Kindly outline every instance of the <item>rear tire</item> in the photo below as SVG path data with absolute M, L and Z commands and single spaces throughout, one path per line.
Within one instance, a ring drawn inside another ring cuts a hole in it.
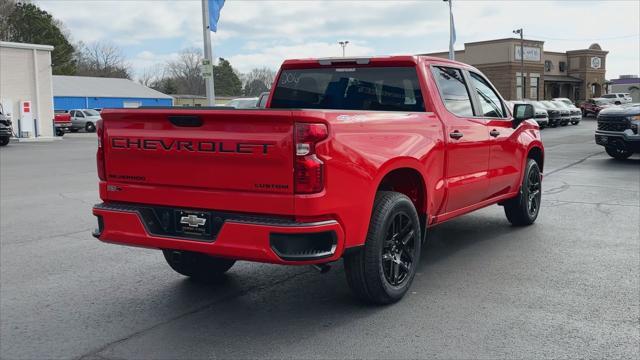
M 507 201 L 504 205 L 505 214 L 509 222 L 515 226 L 526 226 L 534 223 L 539 213 L 541 201 L 541 176 L 538 164 L 532 159 L 528 159 L 525 169 L 522 185 L 518 196 Z
M 377 304 L 389 304 L 400 300 L 408 290 L 414 278 L 419 261 L 421 246 L 421 234 L 419 218 L 413 204 L 409 198 L 403 194 L 395 192 L 382 191 L 377 193 L 366 240 L 363 248 L 359 251 L 344 257 L 345 272 L 349 286 L 357 297 L 368 303 Z
M 0 146 L 5 146 L 9 144 L 10 140 L 10 138 L 8 137 L 1 137 L 0 140 Z
M 85 126 L 85 131 L 89 133 L 92 133 L 96 131 L 96 128 L 94 124 L 90 122 L 87 122 Z
M 172 250 L 163 250 L 163 254 L 170 267 L 175 271 L 181 274 L 192 278 L 197 281 L 204 282 L 210 282 L 220 278 L 222 274 L 229 270 L 234 264 L 235 260 L 213 257 L 205 254 L 193 252 Z
M 620 160 L 624 160 L 630 157 L 633 153 L 627 150 L 610 147 L 606 147 L 605 149 L 608 155 L 616 159 Z

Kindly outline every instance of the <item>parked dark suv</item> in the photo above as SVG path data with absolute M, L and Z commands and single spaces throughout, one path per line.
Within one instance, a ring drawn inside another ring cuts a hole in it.
M 639 131 L 640 123 L 640 102 L 632 104 L 607 108 L 600 111 L 597 118 L 597 129 L 595 135 L 596 143 L 605 147 L 607 153 L 612 157 L 619 159 L 625 159 L 629 157 L 634 153 L 640 153 L 640 135 Z
M 12 124 L 8 114 L 5 114 L 1 103 L 0 105 L 0 146 L 5 146 L 9 144 L 12 133 Z

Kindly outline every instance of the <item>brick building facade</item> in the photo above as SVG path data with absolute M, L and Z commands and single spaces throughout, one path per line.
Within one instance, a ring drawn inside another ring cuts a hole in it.
M 482 71 L 492 82 L 505 98 L 512 100 L 524 98 L 538 100 L 565 97 L 579 102 L 588 98 L 601 96 L 604 92 L 607 51 L 602 50 L 598 44 L 592 44 L 589 48 L 564 52 L 544 51 L 544 41 L 524 39 L 524 87 L 522 83 L 520 53 L 520 39 L 512 38 L 465 43 L 465 49 L 455 52 L 456 60 L 472 65 Z M 447 58 L 448 52 L 424 54 L 426 55 Z

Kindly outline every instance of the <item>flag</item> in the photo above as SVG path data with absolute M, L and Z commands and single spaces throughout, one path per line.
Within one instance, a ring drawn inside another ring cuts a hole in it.
M 220 15 L 220 12 L 224 5 L 225 0 L 208 0 L 209 18 L 209 27 L 212 32 L 217 32 L 217 26 Z
M 456 59 L 455 58 L 454 45 L 456 41 L 456 35 L 454 21 L 452 10 L 452 2 L 453 1 L 449 0 L 450 14 L 450 35 L 449 54 L 449 58 L 452 60 Z

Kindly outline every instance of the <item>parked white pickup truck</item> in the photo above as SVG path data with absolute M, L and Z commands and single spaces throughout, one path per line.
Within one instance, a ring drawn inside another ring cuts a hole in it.
M 611 93 L 609 94 L 605 94 L 601 96 L 601 98 L 606 99 L 612 103 L 612 104 L 619 105 L 632 102 L 632 99 L 629 93 Z

